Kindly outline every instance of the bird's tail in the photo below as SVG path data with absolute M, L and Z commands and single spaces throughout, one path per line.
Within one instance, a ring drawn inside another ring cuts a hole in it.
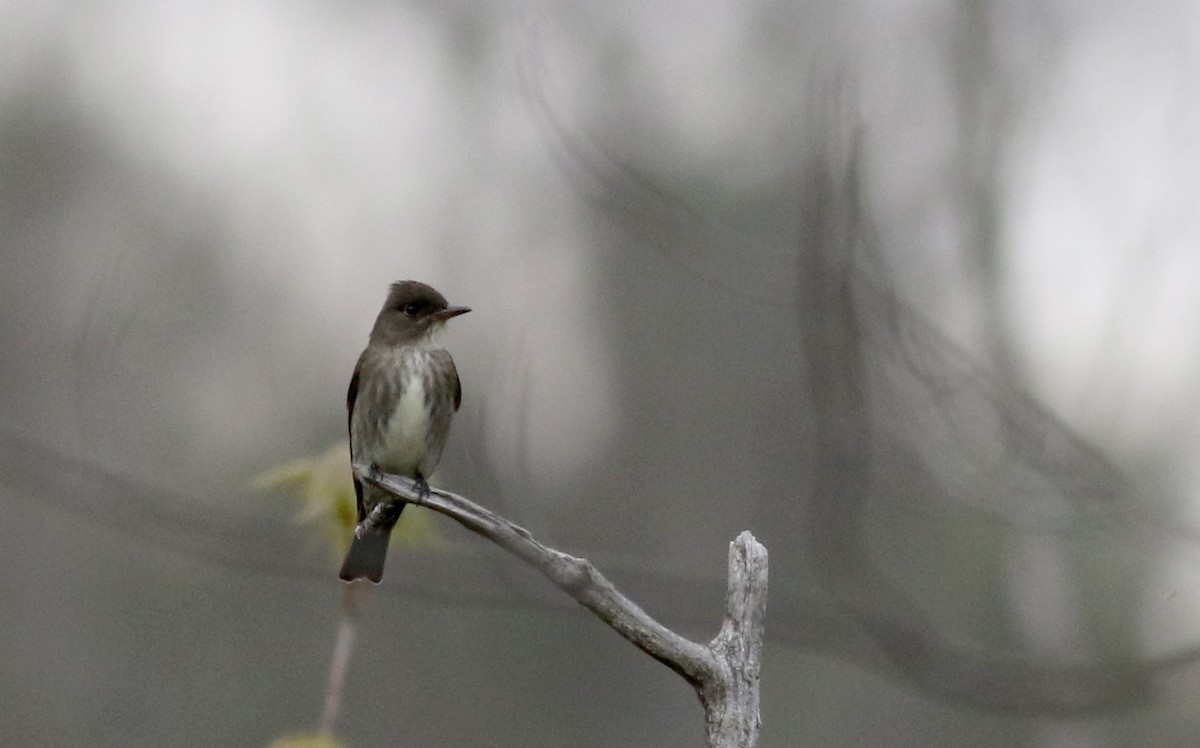
M 365 577 L 376 583 L 381 581 L 392 527 L 382 527 L 363 523 L 356 528 L 352 542 L 339 574 L 341 580 L 350 581 Z

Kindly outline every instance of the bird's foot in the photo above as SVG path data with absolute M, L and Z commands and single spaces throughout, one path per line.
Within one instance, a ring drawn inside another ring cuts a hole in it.
M 428 501 L 431 495 L 431 490 L 425 478 L 421 473 L 417 473 L 414 478 L 418 494 L 422 502 Z

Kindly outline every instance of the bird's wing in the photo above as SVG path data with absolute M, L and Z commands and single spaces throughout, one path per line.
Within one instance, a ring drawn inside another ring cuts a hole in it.
M 349 384 L 347 395 L 348 427 L 348 436 L 352 441 L 352 427 L 354 408 L 358 393 L 363 356 L 360 356 Z M 363 501 L 363 486 L 355 475 L 353 479 L 355 491 L 358 519 L 360 523 L 365 517 L 365 513 Z M 351 460 L 354 454 L 351 450 Z
M 461 384 L 453 359 L 448 351 L 440 350 L 436 354 L 439 363 L 444 364 L 448 369 L 450 373 L 450 378 L 453 388 L 453 401 L 454 411 L 457 412 L 461 404 L 462 395 Z

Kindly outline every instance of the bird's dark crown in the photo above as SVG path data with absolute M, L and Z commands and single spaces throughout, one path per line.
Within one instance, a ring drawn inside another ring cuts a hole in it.
M 384 306 L 384 312 L 391 311 L 399 312 L 412 319 L 418 319 L 446 309 L 449 304 L 443 295 L 428 285 L 417 281 L 406 280 L 393 283 Z

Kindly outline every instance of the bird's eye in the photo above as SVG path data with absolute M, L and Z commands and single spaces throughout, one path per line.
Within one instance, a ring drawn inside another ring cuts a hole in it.
M 422 305 L 418 302 L 410 302 L 403 307 L 403 312 L 410 317 L 414 317 L 418 315 L 422 309 Z

